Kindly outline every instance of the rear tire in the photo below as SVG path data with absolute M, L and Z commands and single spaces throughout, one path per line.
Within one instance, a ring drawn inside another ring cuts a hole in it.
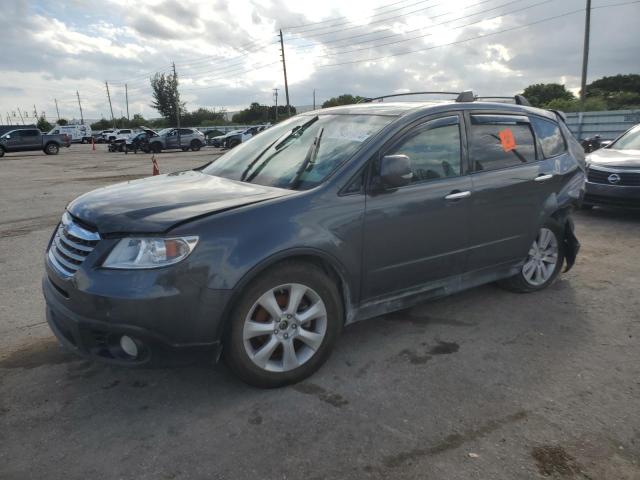
M 252 281 L 243 291 L 230 316 L 228 332 L 225 336 L 224 358 L 231 369 L 246 383 L 261 388 L 274 388 L 298 382 L 313 374 L 328 358 L 343 325 L 343 312 L 341 298 L 335 283 L 318 267 L 312 264 L 287 262 L 271 268 Z
M 229 142 L 228 147 L 230 149 L 234 148 L 235 147 L 241 143 L 239 140 L 233 140 Z
M 549 218 L 541 227 L 530 249 L 520 272 L 514 276 L 498 282 L 500 286 L 508 290 L 519 293 L 528 293 L 541 290 L 549 286 L 559 274 L 564 263 L 564 227 L 554 220 Z
M 190 146 L 191 150 L 195 152 L 200 150 L 202 146 L 201 142 L 200 142 L 197 140 L 192 140 L 190 144 Z
M 52 142 L 47 144 L 44 149 L 45 154 L 50 155 L 57 155 L 59 152 L 59 146 L 56 144 Z

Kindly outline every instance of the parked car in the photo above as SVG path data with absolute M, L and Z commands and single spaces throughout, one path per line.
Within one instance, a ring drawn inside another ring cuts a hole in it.
M 70 143 L 70 137 L 65 134 L 43 134 L 38 128 L 17 128 L 19 129 L 10 130 L 4 133 L 0 137 L 0 157 L 9 152 L 30 151 L 42 150 L 46 155 L 55 155 L 59 153 L 60 147 L 69 147 Z
M 71 124 L 67 125 L 56 125 L 49 133 L 49 135 L 66 134 L 70 139 L 70 143 L 91 143 L 92 139 L 92 131 L 90 126 L 81 124 Z
M 590 210 L 595 205 L 602 205 L 632 207 L 640 207 L 640 123 L 627 131 L 608 145 L 595 151 L 587 156 L 587 174 L 586 193 L 582 207 Z
M 466 91 L 455 102 L 369 103 L 323 109 L 289 118 L 201 168 L 117 184 L 82 195 L 68 205 L 48 247 L 43 285 L 49 325 L 63 344 L 82 355 L 120 364 L 144 365 L 167 351 L 210 348 L 213 359 L 221 354 L 241 379 L 260 387 L 274 387 L 297 382 L 312 374 L 327 359 L 343 326 L 495 280 L 515 292 L 534 292 L 548 287 L 562 270 L 573 265 L 579 246 L 574 234 L 570 213 L 584 193 L 584 153 L 562 120 L 550 111 L 520 105 L 478 102 Z
M 177 149 L 197 151 L 205 144 L 205 137 L 203 133 L 196 129 L 190 128 L 167 128 L 160 131 L 157 136 L 151 139 L 149 145 L 152 152 L 159 153 L 163 150 L 170 149 Z
M 144 129 L 133 134 L 127 139 L 124 148 L 124 152 L 127 153 L 130 151 L 137 153 L 138 150 L 142 151 L 146 153 L 150 152 L 149 142 L 151 138 L 152 138 L 158 135 L 155 131 L 148 129 Z
M 106 143 L 110 142 L 111 140 L 115 139 L 115 138 L 117 134 L 115 129 L 107 129 L 109 130 L 104 130 L 102 133 L 103 141 Z
M 245 142 L 257 134 L 260 130 L 260 126 L 253 126 L 255 127 L 250 127 L 244 130 L 240 130 L 226 135 L 223 141 L 223 147 L 231 149 L 242 143 Z

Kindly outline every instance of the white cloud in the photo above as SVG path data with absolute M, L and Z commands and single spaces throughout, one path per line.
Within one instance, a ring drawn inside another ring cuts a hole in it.
M 582 22 L 579 14 L 526 28 L 448 46 L 438 46 L 489 34 L 584 6 L 582 0 L 558 1 L 460 28 L 454 28 L 485 18 L 495 17 L 510 9 L 497 0 L 479 6 L 477 0 L 457 0 L 435 4 L 409 0 L 384 7 L 383 2 L 330 0 L 309 3 L 296 0 L 245 0 L 204 2 L 191 0 L 109 0 L 98 7 L 80 2 L 53 6 L 19 1 L 6 4 L 0 22 L 0 42 L 9 54 L 0 65 L 0 114 L 36 103 L 41 111 L 54 112 L 53 98 L 57 98 L 65 117 L 75 112 L 75 90 L 80 90 L 86 117 L 109 116 L 104 81 L 110 80 L 116 116 L 124 104 L 124 82 L 129 84 L 130 112 L 153 116 L 148 78 L 156 71 L 166 72 L 175 60 L 188 108 L 223 106 L 233 109 L 255 101 L 271 103 L 273 87 L 284 91 L 276 29 L 315 22 L 323 23 L 284 31 L 292 104 L 310 104 L 312 89 L 317 89 L 319 101 L 341 93 L 369 95 L 420 90 L 473 88 L 483 94 L 514 94 L 533 82 L 562 81 L 571 89 L 578 89 L 582 42 Z M 640 13 L 640 5 L 629 5 L 616 10 L 617 15 L 593 15 L 590 79 L 618 73 L 637 73 L 637 47 L 640 37 L 635 20 Z M 387 57 L 334 67 L 328 64 Z

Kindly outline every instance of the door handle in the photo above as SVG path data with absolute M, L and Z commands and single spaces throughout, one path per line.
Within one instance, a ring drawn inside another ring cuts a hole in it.
M 553 178 L 553 174 L 542 174 L 534 178 L 534 181 L 539 182 L 543 182 L 549 180 Z
M 462 191 L 460 192 L 453 192 L 445 196 L 444 199 L 449 201 L 453 201 L 462 199 L 467 198 L 471 196 L 471 192 L 469 191 Z

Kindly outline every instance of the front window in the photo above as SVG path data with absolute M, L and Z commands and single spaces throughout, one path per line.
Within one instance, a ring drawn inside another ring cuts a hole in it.
M 622 136 L 616 141 L 611 144 L 607 148 L 622 150 L 640 150 L 640 125 L 637 125 Z
M 300 190 L 310 189 L 318 185 L 341 164 L 352 156 L 368 138 L 375 134 L 395 118 L 390 116 L 364 115 L 328 115 L 304 115 L 295 117 L 279 124 L 241 144 L 212 163 L 203 172 L 212 175 L 245 182 L 281 188 Z

